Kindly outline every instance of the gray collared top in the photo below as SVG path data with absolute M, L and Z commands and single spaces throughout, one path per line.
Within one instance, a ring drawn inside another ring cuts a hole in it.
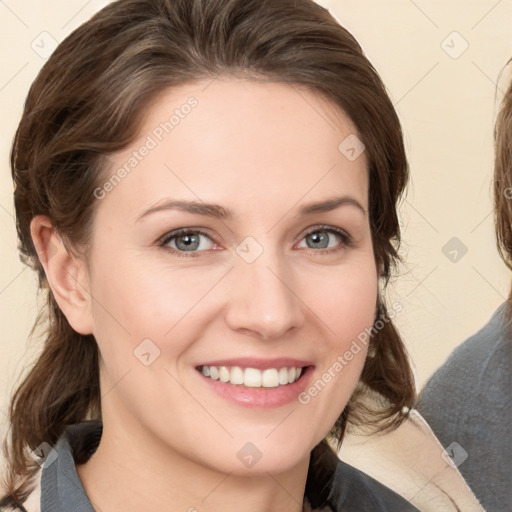
M 97 449 L 102 431 L 102 424 L 95 422 L 85 422 L 68 427 L 57 443 L 54 448 L 57 456 L 51 463 L 45 464 L 41 473 L 41 489 L 40 512 L 95 512 L 78 476 L 75 464 L 85 461 Z M 396 493 L 362 472 L 334 457 L 334 468 L 331 484 L 325 490 L 327 491 L 322 500 L 322 511 L 345 512 L 360 512 L 364 511 L 381 512 L 419 512 L 414 506 Z M 317 478 L 311 474 L 308 478 Z
M 41 476 L 41 512 L 95 512 L 84 489 L 76 470 L 72 447 L 70 445 L 70 441 L 68 437 L 70 430 L 80 426 L 76 425 L 67 429 L 66 434 L 62 436 L 54 448 L 58 456 L 53 463 L 43 468 Z

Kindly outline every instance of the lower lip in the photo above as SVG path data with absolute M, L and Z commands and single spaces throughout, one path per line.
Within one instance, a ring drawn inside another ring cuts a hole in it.
M 199 372 L 198 374 L 211 389 L 220 396 L 240 406 L 259 408 L 277 408 L 298 400 L 298 395 L 305 390 L 315 367 L 307 366 L 303 371 L 299 379 L 291 384 L 283 385 L 273 388 L 264 388 L 266 387 L 254 388 L 247 387 L 240 385 L 235 385 L 228 382 L 225 383 L 206 377 Z

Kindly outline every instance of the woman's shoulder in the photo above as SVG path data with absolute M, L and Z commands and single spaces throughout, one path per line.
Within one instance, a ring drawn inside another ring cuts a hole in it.
M 323 441 L 312 452 L 306 488 L 306 497 L 313 511 L 330 512 L 359 512 L 363 510 L 369 510 L 377 512 L 418 512 L 417 508 L 396 492 L 361 470 L 340 459 L 336 453 L 327 442 Z
M 333 512 L 343 511 L 344 512 L 358 512 L 362 510 L 369 510 L 383 512 L 418 512 L 417 508 L 397 493 L 362 471 L 340 460 L 337 465 L 331 487 L 329 500 Z
M 89 504 L 78 477 L 75 466 L 86 461 L 97 448 L 102 432 L 102 423 L 95 421 L 84 421 L 67 427 L 51 450 L 52 458 L 47 456 L 31 479 L 30 490 L 27 498 L 23 500 L 23 504 L 15 503 L 11 496 L 4 497 L 0 502 L 0 512 L 41 512 L 41 503 L 51 504 L 50 510 L 70 510 L 65 505 L 68 499 L 75 504 L 79 501 L 83 503 L 82 510 L 88 509 Z M 59 480 L 65 484 L 56 485 Z M 61 478 L 66 475 L 65 481 Z

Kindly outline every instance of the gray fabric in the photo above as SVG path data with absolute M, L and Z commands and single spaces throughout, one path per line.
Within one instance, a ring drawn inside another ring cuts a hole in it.
M 55 447 L 58 457 L 53 463 L 43 468 L 41 476 L 41 512 L 95 512 L 87 496 L 77 473 L 71 447 L 67 436 L 63 435 L 59 440 Z
M 101 435 L 101 424 L 86 422 L 69 427 L 55 447 L 58 455 L 57 459 L 47 467 L 43 468 L 41 480 L 41 512 L 94 512 L 77 473 L 73 456 L 76 451 L 83 451 L 84 446 L 92 445 L 88 453 L 93 453 Z M 332 488 L 329 491 L 328 502 L 334 512 L 418 512 L 418 510 L 397 494 L 375 480 L 343 462 L 337 462 Z
M 393 491 L 377 481 L 353 467 L 339 460 L 334 478 L 334 484 L 331 490 L 328 501 L 334 511 L 341 512 L 372 512 L 376 511 L 387 512 L 419 512 L 417 508 Z
M 512 337 L 507 333 L 504 304 L 495 313 L 487 325 L 457 348 L 445 363 L 431 378 L 420 395 L 418 408 L 444 446 L 448 447 L 452 442 L 458 443 L 467 453 L 467 458 L 458 468 L 477 497 L 488 512 L 512 512 Z

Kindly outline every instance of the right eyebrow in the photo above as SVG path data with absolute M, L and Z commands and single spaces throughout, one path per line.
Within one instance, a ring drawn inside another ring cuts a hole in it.
M 189 201 L 166 199 L 149 208 L 139 215 L 136 220 L 137 222 L 154 213 L 169 210 L 181 210 L 189 213 L 202 215 L 222 219 L 229 219 L 233 218 L 233 213 L 229 210 L 219 205 L 212 203 L 206 203 L 195 201 Z

